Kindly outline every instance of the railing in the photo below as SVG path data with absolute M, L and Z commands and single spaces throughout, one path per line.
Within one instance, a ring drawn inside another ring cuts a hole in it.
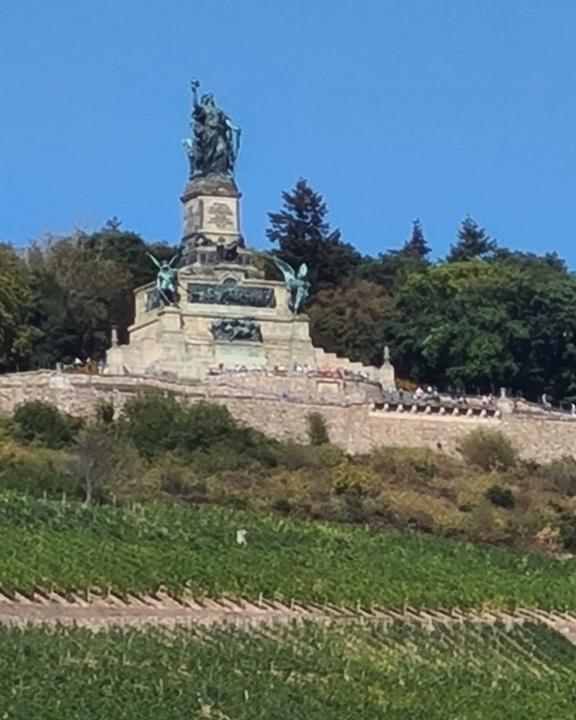
M 385 413 L 402 413 L 410 415 L 443 416 L 453 417 L 472 418 L 501 419 L 501 412 L 495 407 L 467 407 L 448 404 L 428 402 L 376 402 L 372 404 L 372 411 L 379 411 Z

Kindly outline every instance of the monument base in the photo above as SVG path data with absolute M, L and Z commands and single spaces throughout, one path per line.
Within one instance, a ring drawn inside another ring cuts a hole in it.
M 248 368 L 295 368 L 337 370 L 394 385 L 393 367 L 386 363 L 381 370 L 339 358 L 313 346 L 310 337 L 308 316 L 290 311 L 288 286 L 285 282 L 264 280 L 262 271 L 254 265 L 254 254 L 244 247 L 239 220 L 239 192 L 231 177 L 209 175 L 195 178 L 188 182 L 182 195 L 183 215 L 182 253 L 175 283 L 179 296 L 178 305 L 159 306 L 152 283 L 135 290 L 135 320 L 129 331 L 129 345 L 111 347 L 107 359 L 109 373 L 166 376 L 188 380 L 202 379 L 214 369 L 243 367 Z

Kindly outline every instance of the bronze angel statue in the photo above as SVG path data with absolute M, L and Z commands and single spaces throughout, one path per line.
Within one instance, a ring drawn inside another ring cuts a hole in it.
M 174 265 L 180 256 L 180 250 L 169 260 L 159 261 L 154 255 L 149 252 L 146 253 L 158 269 L 155 284 L 155 292 L 157 296 L 164 305 L 171 305 L 175 303 L 177 298 L 177 293 L 176 289 L 177 283 L 177 272 Z
M 307 279 L 308 275 L 308 269 L 306 264 L 302 263 L 297 272 L 287 263 L 276 256 L 272 256 L 273 261 L 282 274 L 289 293 L 289 309 L 295 314 L 300 313 L 309 295 L 310 289 L 310 284 Z

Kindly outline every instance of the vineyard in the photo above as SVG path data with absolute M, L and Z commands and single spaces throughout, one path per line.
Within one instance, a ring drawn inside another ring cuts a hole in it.
M 101 720 L 116 718 L 147 720 L 210 718 L 222 720 L 319 719 L 368 720 L 477 720 L 573 719 L 576 688 L 576 648 L 559 635 L 535 623 L 506 628 L 465 623 L 449 628 L 429 629 L 399 622 L 389 625 L 358 622 L 328 625 L 308 623 L 243 630 L 225 625 L 206 629 L 181 629 L 173 632 L 118 630 L 93 634 L 82 629 L 0 629 L 0 717 L 10 720 L 70 720 L 80 717 Z
M 231 508 L 158 503 L 122 507 L 40 499 L 9 492 L 0 495 L 0 718 L 7 720 L 138 719 L 170 720 L 201 718 L 216 720 L 297 719 L 389 720 L 572 719 L 576 684 L 576 621 L 570 611 L 576 608 L 576 561 L 561 560 L 513 550 L 438 539 L 420 534 L 376 531 L 354 526 L 289 520 L 279 515 L 257 515 Z
M 152 594 L 160 589 L 179 597 L 224 597 L 324 603 L 367 607 L 449 609 L 536 607 L 542 609 L 571 610 L 576 608 L 576 561 L 559 560 L 513 550 L 438 539 L 423 535 L 369 530 L 349 526 L 288 520 L 279 516 L 253 515 L 237 510 L 206 506 L 194 507 L 172 504 L 152 504 L 125 508 L 43 500 L 7 493 L 0 495 L 0 590 L 7 595 L 16 592 L 26 595 L 38 590 L 80 594 L 92 589 L 102 594 Z M 246 546 L 236 543 L 237 530 L 246 530 Z

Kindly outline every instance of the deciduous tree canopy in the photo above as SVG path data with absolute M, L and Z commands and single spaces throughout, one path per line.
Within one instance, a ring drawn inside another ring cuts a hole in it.
M 276 254 L 296 268 L 302 263 L 308 264 L 312 289 L 307 308 L 314 342 L 328 351 L 366 363 L 380 363 L 384 344 L 391 345 L 392 358 L 401 376 L 419 382 L 486 390 L 506 386 L 533 397 L 545 392 L 559 400 L 576 397 L 576 278 L 554 252 L 541 256 L 508 249 L 498 244 L 469 215 L 461 223 L 456 241 L 445 260 L 433 261 L 420 219 L 413 221 L 409 237 L 396 248 L 365 258 L 329 223 L 327 206 L 322 196 L 301 178 L 292 190 L 282 193 L 282 208 L 269 214 L 268 237 Z M 152 280 L 156 271 L 145 252 L 150 249 L 159 259 L 168 259 L 176 249 L 166 244 L 150 244 L 134 232 L 122 230 L 120 221 L 113 217 L 97 232 L 46 240 L 32 245 L 25 253 L 16 252 L 8 245 L 0 245 L 0 369 L 51 367 L 58 361 L 69 362 L 76 357 L 99 359 L 109 344 L 110 327 L 116 325 L 122 337 L 133 316 L 133 289 Z

